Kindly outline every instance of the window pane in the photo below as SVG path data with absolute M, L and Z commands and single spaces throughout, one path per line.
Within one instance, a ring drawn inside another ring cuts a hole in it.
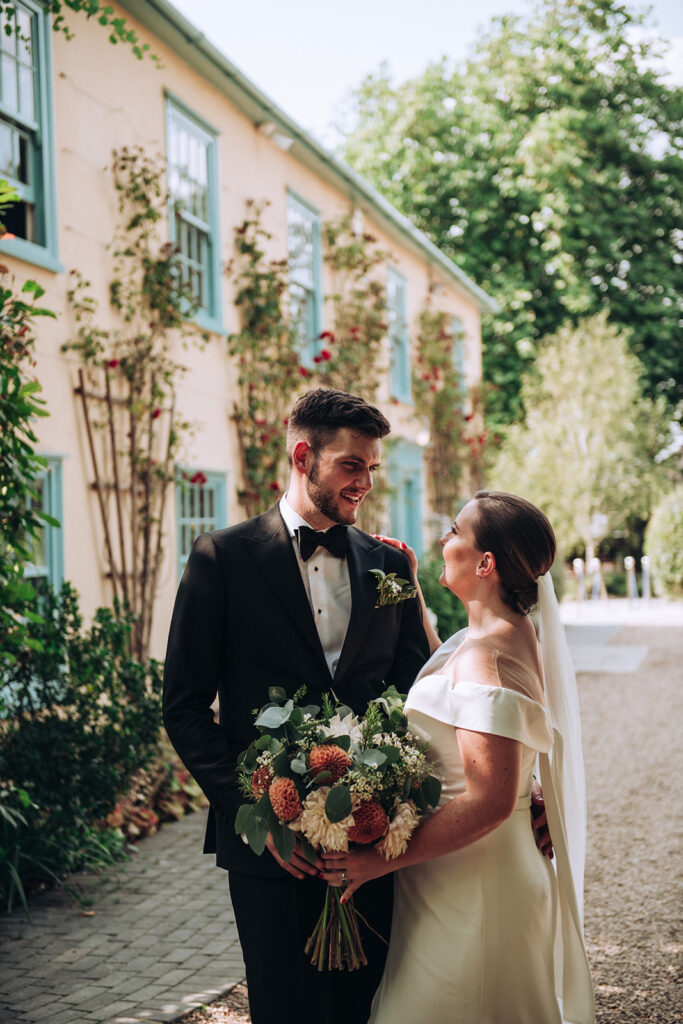
M 18 172 L 17 176 L 22 183 L 31 184 L 30 163 L 31 147 L 29 138 L 25 135 L 17 133 L 15 140 L 15 154 L 18 150 Z
M 18 170 L 14 156 L 14 134 L 11 128 L 6 124 L 0 122 L 0 174 L 12 178 L 16 178 Z
M 14 111 L 18 109 L 17 98 L 17 89 L 16 62 L 10 58 L 3 57 L 2 62 L 2 72 L 1 76 L 2 92 L 2 100 L 6 107 Z
M 212 258 L 209 223 L 211 198 L 208 191 L 208 167 L 210 140 L 198 127 L 196 132 L 182 115 L 171 110 L 169 120 L 168 158 L 169 162 L 169 190 L 175 203 L 176 214 L 175 225 L 175 241 L 180 255 L 181 279 L 190 290 L 199 307 L 205 309 L 209 308 L 211 297 L 208 286 L 209 276 L 209 264 Z
M 7 53 L 16 54 L 16 44 L 15 23 L 14 18 L 5 16 L 2 21 L 1 34 L 2 38 L 1 42 L 2 50 Z M 12 29 L 9 34 L 5 31 L 8 23 Z
M 34 78 L 32 68 L 21 65 L 19 67 L 19 78 L 20 114 L 28 119 L 33 120 L 35 116 L 34 91 Z
M 18 7 L 17 12 L 17 20 L 18 34 L 16 43 L 18 56 L 22 62 L 31 65 L 33 64 L 32 18 L 27 12 Z

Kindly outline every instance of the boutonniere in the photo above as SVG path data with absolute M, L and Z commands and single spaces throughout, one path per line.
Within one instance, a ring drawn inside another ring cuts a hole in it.
M 372 569 L 368 571 L 377 578 L 377 595 L 376 608 L 388 605 L 393 605 L 416 596 L 417 590 L 415 586 L 407 580 L 401 578 L 394 572 L 386 574 L 381 569 Z

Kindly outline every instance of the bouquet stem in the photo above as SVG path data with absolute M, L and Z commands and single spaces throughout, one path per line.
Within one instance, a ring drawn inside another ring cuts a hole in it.
M 311 958 L 311 963 L 320 971 L 327 970 L 355 970 L 368 963 L 363 947 L 358 924 L 358 916 L 352 897 L 344 904 L 341 903 L 341 890 L 328 886 L 322 911 L 313 931 L 306 944 L 305 951 Z

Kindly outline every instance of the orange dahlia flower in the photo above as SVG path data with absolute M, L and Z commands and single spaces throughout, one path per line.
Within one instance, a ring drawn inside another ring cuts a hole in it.
M 360 803 L 358 807 L 353 810 L 354 825 L 349 829 L 348 836 L 349 841 L 364 844 L 373 843 L 385 834 L 389 823 L 386 813 L 379 803 L 372 801 L 365 801 Z
M 340 779 L 346 772 L 351 764 L 351 757 L 340 747 L 334 744 L 325 744 L 314 747 L 309 753 L 309 767 L 314 778 L 324 771 L 330 771 L 332 776 L 324 780 L 326 784 L 332 785 Z
M 271 784 L 268 791 L 271 804 L 276 815 L 280 821 L 287 822 L 292 821 L 297 818 L 302 811 L 302 807 L 295 784 L 291 778 L 276 778 Z

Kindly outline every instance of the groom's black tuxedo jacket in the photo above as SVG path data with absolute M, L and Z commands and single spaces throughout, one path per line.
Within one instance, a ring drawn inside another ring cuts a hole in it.
M 236 757 L 256 736 L 253 711 L 268 701 L 268 687 L 278 684 L 291 694 L 303 684 L 307 686 L 306 702 L 314 703 L 330 689 L 358 713 L 391 682 L 405 693 L 429 654 L 417 599 L 375 609 L 377 580 L 368 570 L 378 568 L 409 579 L 407 556 L 353 527 L 349 528 L 347 553 L 353 605 L 347 633 L 334 679 L 329 672 L 290 538 L 277 506 L 266 513 L 231 528 L 200 536 L 194 544 L 179 588 L 171 624 L 164 674 L 164 723 L 174 747 L 211 802 L 204 852 L 216 852 L 217 865 L 255 875 L 277 876 L 284 872 L 267 852 L 258 858 L 234 832 L 235 811 L 244 802 L 236 783 Z M 221 724 L 215 724 L 210 705 L 218 692 Z

